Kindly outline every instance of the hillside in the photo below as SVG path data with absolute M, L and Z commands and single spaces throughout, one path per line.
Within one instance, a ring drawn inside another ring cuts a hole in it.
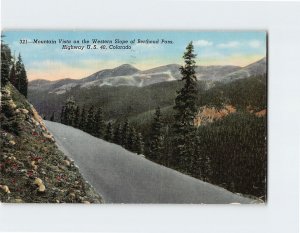
M 62 94 L 74 87 L 85 88 L 89 88 L 107 86 L 128 86 L 143 87 L 158 83 L 179 80 L 181 76 L 178 64 L 171 64 L 157 67 L 147 70 L 142 71 L 128 64 L 124 64 L 112 69 L 107 69 L 101 70 L 87 77 L 78 80 L 70 79 L 64 79 L 56 81 L 35 80 L 29 83 L 29 91 L 33 92 L 36 91 L 41 91 L 58 94 Z M 222 66 L 196 66 L 196 76 L 199 81 L 208 81 L 212 82 L 217 81 L 227 82 L 236 79 L 244 78 L 255 75 L 260 75 L 266 73 L 266 58 L 264 58 L 245 67 L 233 66 L 228 65 Z
M 9 84 L 1 88 L 1 127 L 0 131 L 1 135 L 0 178 L 0 202 L 20 203 L 101 203 L 102 199 L 97 193 L 83 178 L 73 161 L 67 157 L 57 148 L 53 136 L 50 134 L 41 118 L 31 104 L 11 85 Z

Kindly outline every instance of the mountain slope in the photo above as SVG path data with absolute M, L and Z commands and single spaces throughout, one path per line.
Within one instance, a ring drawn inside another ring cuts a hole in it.
M 1 88 L 1 126 L 0 131 L 1 135 L 0 178 L 0 202 L 21 203 L 19 202 L 34 203 L 101 203 L 102 199 L 94 190 L 83 178 L 78 169 L 71 160 L 58 150 L 53 137 L 48 131 L 41 118 L 32 106 L 12 85 L 9 84 Z
M 147 70 L 141 71 L 128 64 L 124 64 L 113 69 L 107 69 L 99 71 L 85 78 L 77 80 L 70 79 L 66 79 L 50 82 L 40 80 L 36 80 L 29 83 L 29 91 L 33 92 L 38 90 L 42 90 L 51 93 L 62 94 L 76 86 L 82 88 L 89 88 L 97 86 L 132 86 L 143 87 L 157 83 L 170 81 L 179 80 L 181 76 L 180 71 L 180 65 L 176 64 L 171 64 L 157 67 Z M 240 78 L 250 77 L 249 76 L 262 74 L 266 72 L 266 58 L 245 67 L 231 66 L 196 66 L 196 76 L 198 80 L 213 81 L 228 81 Z
M 232 81 L 236 79 L 241 79 L 246 78 L 251 76 L 255 76 L 259 75 L 266 74 L 267 68 L 266 61 L 267 63 L 266 58 L 264 58 L 243 68 L 239 70 L 233 72 L 229 74 L 224 76 L 223 80 L 226 82 Z
M 57 123 L 46 121 L 46 125 L 56 138 L 59 145 L 65 153 L 70 155 L 80 167 L 84 175 L 103 196 L 105 202 L 110 203 L 203 203 L 207 204 L 211 203 L 215 204 L 236 203 L 257 203 L 257 201 L 234 194 L 224 189 L 193 178 L 152 162 L 139 155 L 130 152 L 119 146 L 94 137 L 75 128 Z

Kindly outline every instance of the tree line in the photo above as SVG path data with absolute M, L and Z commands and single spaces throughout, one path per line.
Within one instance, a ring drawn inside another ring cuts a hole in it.
M 1 85 L 4 86 L 9 82 L 22 94 L 27 98 L 28 82 L 25 66 L 22 59 L 21 54 L 18 55 L 17 60 L 13 55 L 12 57 L 11 51 L 8 45 L 3 42 L 3 40 L 2 39 L 1 48 Z
M 144 143 L 143 139 L 142 134 L 136 131 L 135 127 L 131 125 L 127 119 L 122 123 L 105 122 L 104 117 L 103 111 L 101 107 L 95 108 L 94 104 L 87 109 L 84 105 L 81 109 L 76 103 L 72 96 L 70 97 L 62 108 L 60 117 L 61 123 L 72 126 L 76 128 L 80 129 L 94 136 L 116 144 L 120 145 L 126 149 L 135 153 L 140 154 L 144 154 Z M 50 119 L 53 121 L 55 117 L 53 113 Z

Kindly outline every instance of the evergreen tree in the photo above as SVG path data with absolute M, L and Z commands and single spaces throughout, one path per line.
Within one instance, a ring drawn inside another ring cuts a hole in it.
M 175 104 L 174 109 L 176 111 L 175 118 L 175 122 L 173 127 L 175 135 L 174 142 L 174 150 L 173 154 L 175 166 L 177 166 L 181 169 L 187 171 L 192 164 L 195 130 L 194 123 L 194 119 L 197 111 L 196 102 L 197 86 L 197 82 L 195 74 L 195 60 L 196 54 L 194 54 L 194 50 L 192 42 L 190 42 L 187 47 L 185 52 L 183 56 L 185 65 L 180 68 L 180 70 L 182 77 L 181 81 L 184 81 L 184 85 L 182 89 L 176 93 L 178 94 L 175 100 Z
M 84 132 L 86 129 L 87 120 L 86 117 L 86 112 L 85 107 L 84 105 L 81 111 L 79 125 L 79 129 L 83 130 Z
M 9 47 L 1 41 L 2 42 L 1 45 L 1 85 L 4 86 L 8 83 L 9 79 L 10 68 L 11 62 L 11 52 Z
M 63 119 L 62 117 L 62 122 L 67 125 L 74 126 L 75 113 L 76 105 L 73 97 L 69 97 L 66 102 L 65 106 L 63 106 L 63 111 L 62 109 L 63 115 L 62 113 Z
M 20 92 L 22 94 L 26 97 L 27 97 L 28 81 L 26 72 L 25 67 L 23 63 L 21 55 L 19 54 L 16 64 L 16 87 Z
M 62 106 L 60 118 L 60 122 L 63 124 L 66 124 L 65 113 L 65 106 Z
M 50 118 L 50 121 L 54 121 L 55 115 L 55 113 L 53 112 Z
M 20 80 L 21 78 L 20 82 L 21 84 L 20 89 L 20 93 L 22 93 L 27 99 L 28 89 L 28 83 L 27 74 L 25 68 L 25 67 L 23 64 L 21 71 Z
M 122 135 L 121 138 L 121 145 L 125 148 L 127 149 L 128 147 L 128 141 L 130 130 L 129 122 L 128 119 L 126 119 L 123 125 L 121 135 Z
M 156 161 L 162 161 L 164 147 L 163 142 L 163 133 L 162 129 L 161 116 L 160 107 L 157 107 L 156 110 L 153 123 L 152 122 L 150 137 L 149 155 L 150 159 L 152 159 Z
M 17 83 L 16 77 L 16 73 L 15 64 L 13 63 L 11 70 L 10 68 L 10 73 L 9 80 L 12 85 L 16 87 Z
M 120 145 L 122 144 L 122 126 L 121 124 L 117 124 L 117 126 L 115 128 L 113 136 L 113 142 Z
M 112 142 L 113 140 L 113 135 L 114 137 L 113 132 L 113 127 L 111 122 L 110 122 L 107 124 L 106 131 L 104 139 L 109 142 Z
M 101 107 L 100 106 L 97 110 L 95 117 L 95 130 L 94 132 L 95 136 L 99 137 L 100 138 L 104 138 L 105 135 L 106 125 L 104 120 L 103 111 Z
M 80 110 L 78 105 L 75 110 L 74 122 L 74 126 L 75 128 L 79 128 L 80 113 Z
M 137 154 L 143 154 L 144 152 L 144 145 L 143 138 L 141 133 L 138 133 L 137 136 L 136 148 L 135 150 Z
M 86 132 L 95 136 L 96 136 L 95 133 L 95 129 L 97 128 L 95 122 L 94 107 L 93 105 L 89 108 L 87 116 L 86 131 Z
M 136 151 L 137 147 L 137 135 L 136 131 L 134 127 L 130 127 L 129 130 L 127 141 L 126 146 L 125 144 L 125 148 L 133 152 L 138 152 Z

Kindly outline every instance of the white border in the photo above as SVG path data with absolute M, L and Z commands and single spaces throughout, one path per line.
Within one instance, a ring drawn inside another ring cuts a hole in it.
M 299 55 L 300 39 L 299 17 L 300 3 L 222 2 L 170 1 L 106 1 L 86 0 L 82 1 L 60 0 L 43 1 L 39 0 L 3 0 L 1 9 L 2 29 L 88 29 L 153 30 L 157 29 L 180 30 L 222 30 L 255 29 L 268 30 L 269 36 L 269 145 L 268 204 L 264 206 L 255 206 L 211 205 L 207 206 L 187 205 L 28 205 L 0 205 L 0 230 L 5 231 L 86 231 L 125 232 L 194 232 L 217 233 L 297 233 L 299 229 L 299 148 L 300 142 L 299 131 L 299 99 L 300 59 Z

